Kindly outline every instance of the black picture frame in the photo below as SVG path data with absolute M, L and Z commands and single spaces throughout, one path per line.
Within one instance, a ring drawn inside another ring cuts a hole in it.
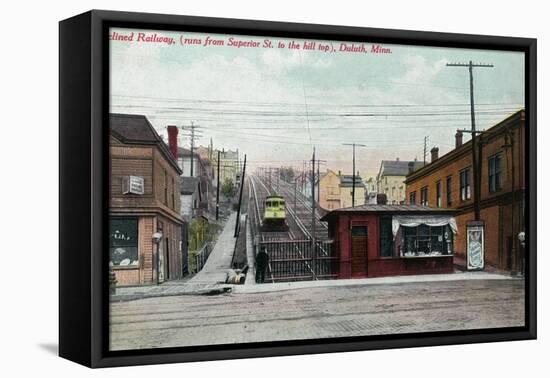
M 537 334 L 536 301 L 536 122 L 536 39 L 320 25 L 152 14 L 94 10 L 59 22 L 59 169 L 60 173 L 59 278 L 59 356 L 90 367 L 102 367 L 290 355 L 396 348 L 535 339 Z M 526 274 L 525 327 L 359 337 L 311 340 L 138 350 L 119 352 L 108 351 L 108 258 L 104 252 L 108 247 L 108 176 L 108 31 L 109 27 L 120 27 L 301 38 L 374 42 L 398 44 L 517 51 L 525 52 L 526 130 L 526 153 L 528 157 L 526 211 Z

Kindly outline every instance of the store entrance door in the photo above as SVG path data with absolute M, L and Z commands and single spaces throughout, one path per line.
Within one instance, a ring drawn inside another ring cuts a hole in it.
M 351 273 L 352 277 L 363 277 L 367 275 L 367 262 L 368 240 L 368 226 L 352 226 L 351 235 Z

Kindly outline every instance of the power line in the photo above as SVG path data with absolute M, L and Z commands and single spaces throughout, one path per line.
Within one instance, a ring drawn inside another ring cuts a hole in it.
M 126 98 L 133 99 L 152 100 L 168 102 L 184 102 L 197 103 L 220 104 L 225 104 L 229 105 L 242 104 L 264 106 L 281 105 L 286 107 L 291 106 L 302 107 L 303 103 L 279 102 L 267 102 L 247 101 L 225 100 L 193 99 L 162 97 L 140 96 L 125 95 L 115 94 L 111 94 L 111 97 Z M 317 106 L 324 107 L 328 107 L 332 106 L 337 107 L 402 107 L 442 107 L 469 106 L 469 103 L 455 103 L 443 104 L 439 103 L 429 104 L 358 104 L 332 103 L 308 103 L 308 106 L 313 107 Z M 478 106 L 508 106 L 517 105 L 521 103 L 479 103 Z

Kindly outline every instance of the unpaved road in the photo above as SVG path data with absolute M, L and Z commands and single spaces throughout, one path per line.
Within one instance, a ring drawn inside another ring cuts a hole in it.
M 460 281 L 315 288 L 254 294 L 229 294 L 214 296 L 185 296 L 152 298 L 111 304 L 111 350 L 270 341 L 432 331 L 524 326 L 524 281 L 519 279 L 502 280 L 466 280 Z

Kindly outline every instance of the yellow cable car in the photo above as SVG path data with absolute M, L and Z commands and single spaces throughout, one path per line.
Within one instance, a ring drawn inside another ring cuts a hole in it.
M 288 228 L 286 224 L 286 209 L 285 200 L 283 196 L 274 195 L 270 196 L 267 196 L 265 202 L 265 207 L 263 223 L 263 231 L 286 231 Z

